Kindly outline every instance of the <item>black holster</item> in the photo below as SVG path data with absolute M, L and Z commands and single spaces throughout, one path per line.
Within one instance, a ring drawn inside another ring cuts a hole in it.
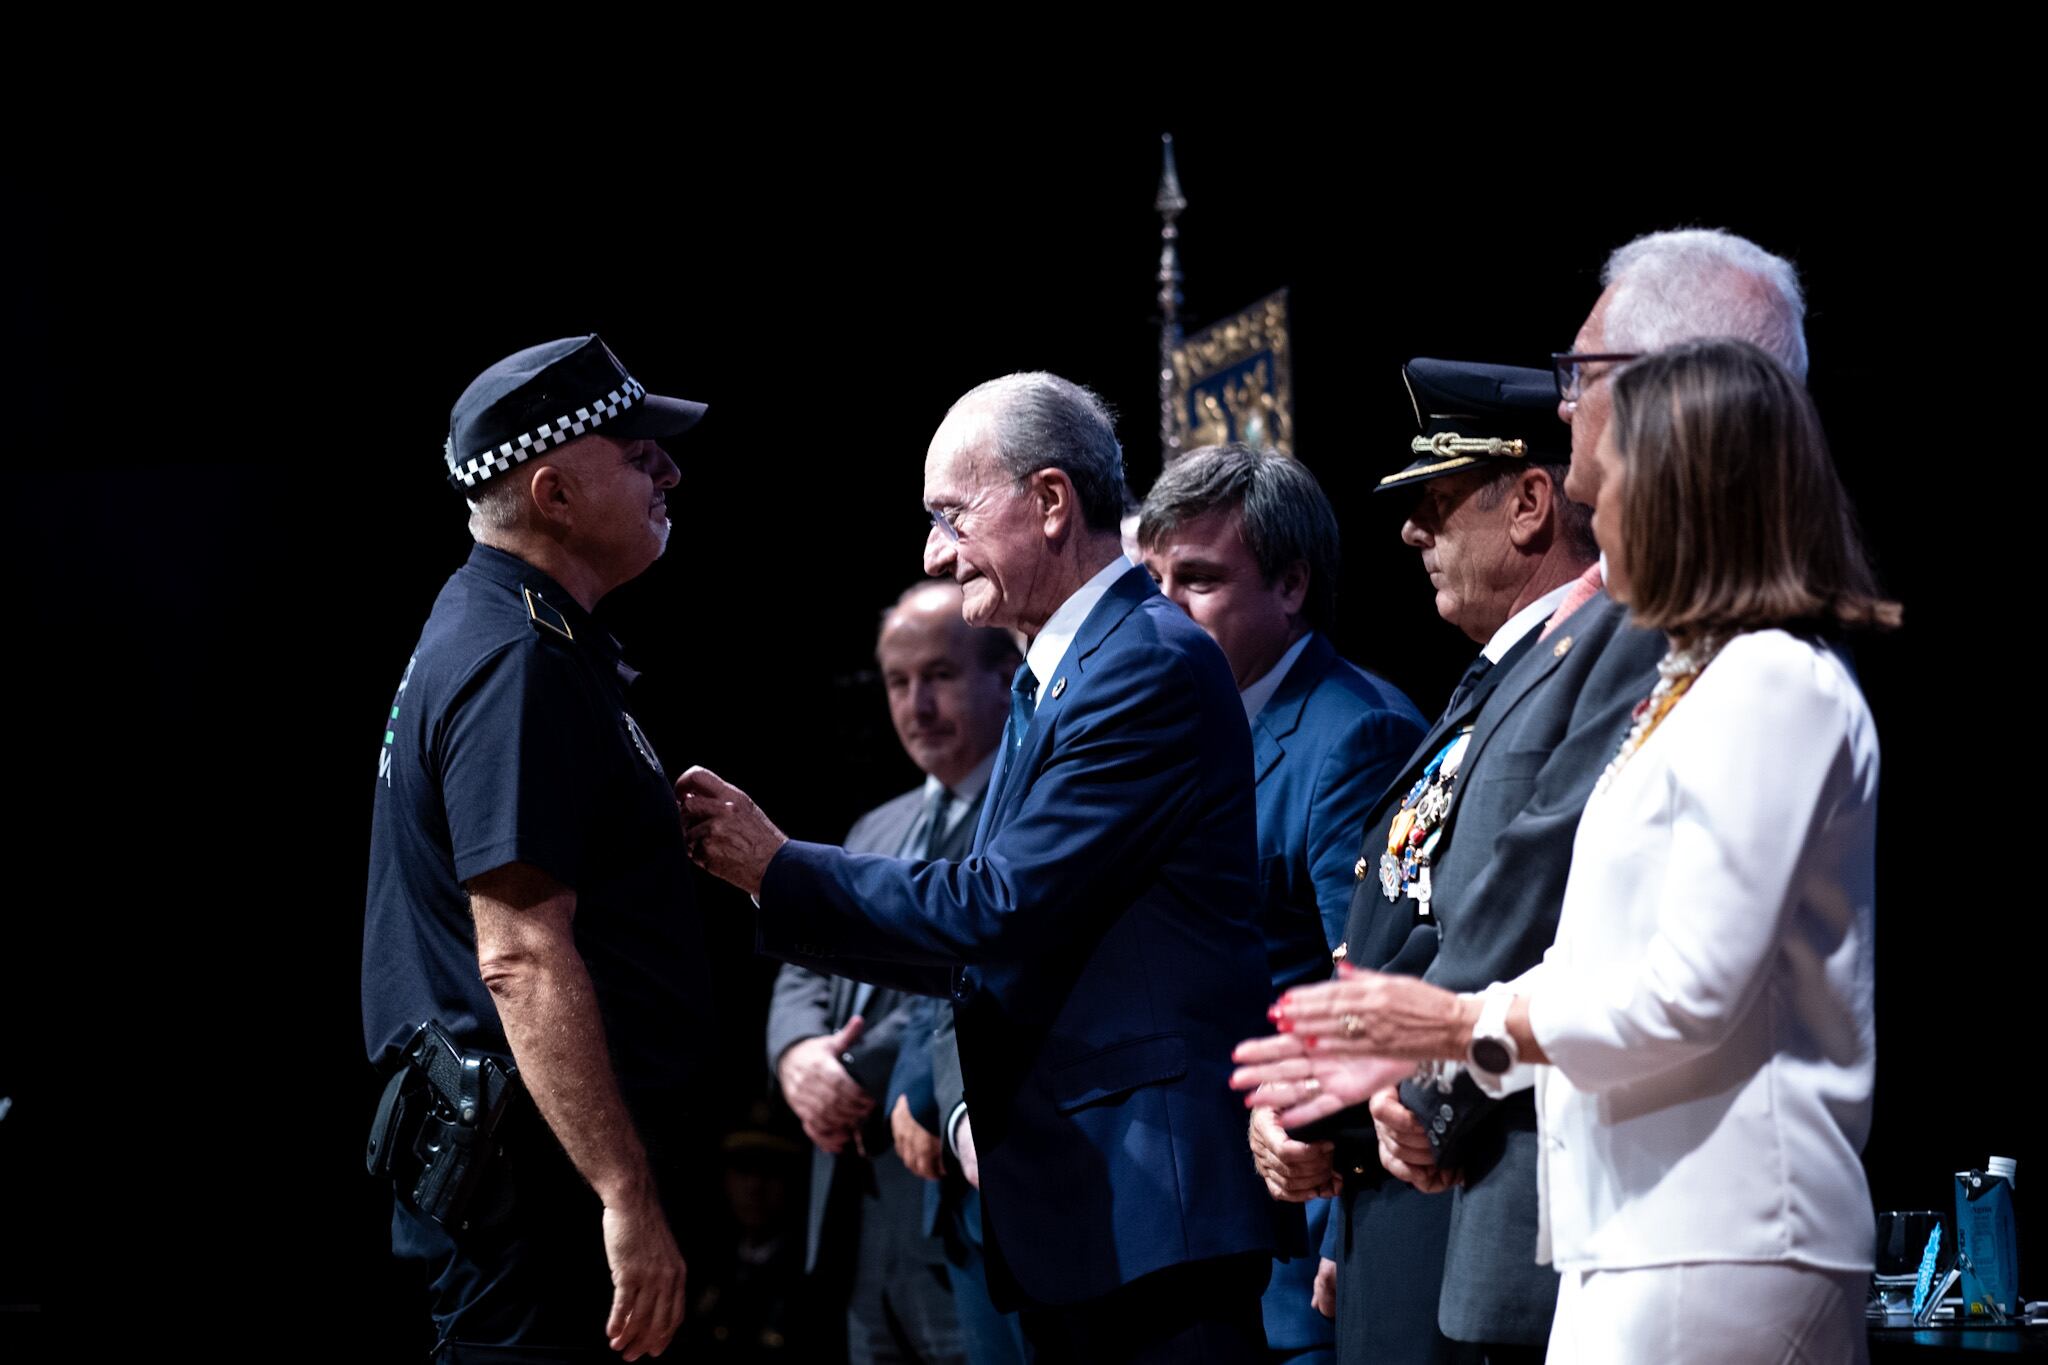
M 494 1057 L 466 1054 L 451 1042 L 437 1021 L 427 1021 L 415 1032 L 381 1097 L 366 1148 L 366 1166 L 373 1176 L 391 1178 L 397 1197 L 416 1213 L 436 1221 L 452 1233 L 501 1221 L 510 1208 L 510 1182 L 489 1178 L 504 1161 L 499 1128 L 522 1089 L 515 1070 Z

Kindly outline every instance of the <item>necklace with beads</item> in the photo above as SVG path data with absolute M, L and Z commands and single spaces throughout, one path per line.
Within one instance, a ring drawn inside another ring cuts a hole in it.
M 1594 790 L 1596 795 L 1605 790 L 1620 770 L 1658 727 L 1724 645 L 1726 638 L 1715 635 L 1703 637 L 1687 648 L 1672 647 L 1658 663 L 1658 680 L 1650 694 L 1633 709 L 1631 727 L 1614 756 L 1601 775 Z

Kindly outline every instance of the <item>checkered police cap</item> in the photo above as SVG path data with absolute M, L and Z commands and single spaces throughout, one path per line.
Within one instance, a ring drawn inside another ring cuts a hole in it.
M 522 350 L 496 363 L 472 381 L 453 407 L 444 455 L 451 485 L 470 490 L 534 456 L 583 435 L 599 432 L 619 440 L 660 439 L 681 434 L 702 418 L 705 404 L 649 393 L 624 367 L 596 333 L 581 338 L 566 338 Z

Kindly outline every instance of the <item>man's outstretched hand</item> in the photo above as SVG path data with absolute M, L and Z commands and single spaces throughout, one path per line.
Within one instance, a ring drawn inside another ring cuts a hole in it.
M 677 780 L 676 792 L 689 853 L 693 860 L 707 871 L 753 896 L 758 896 L 768 863 L 787 840 L 746 794 L 703 767 L 692 767 Z

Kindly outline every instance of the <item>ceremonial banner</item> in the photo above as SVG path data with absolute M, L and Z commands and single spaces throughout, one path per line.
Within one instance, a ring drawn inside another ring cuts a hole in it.
M 1236 440 L 1255 449 L 1271 447 L 1292 455 L 1292 383 L 1287 291 L 1283 289 L 1191 336 L 1172 350 L 1175 424 L 1179 451 Z

